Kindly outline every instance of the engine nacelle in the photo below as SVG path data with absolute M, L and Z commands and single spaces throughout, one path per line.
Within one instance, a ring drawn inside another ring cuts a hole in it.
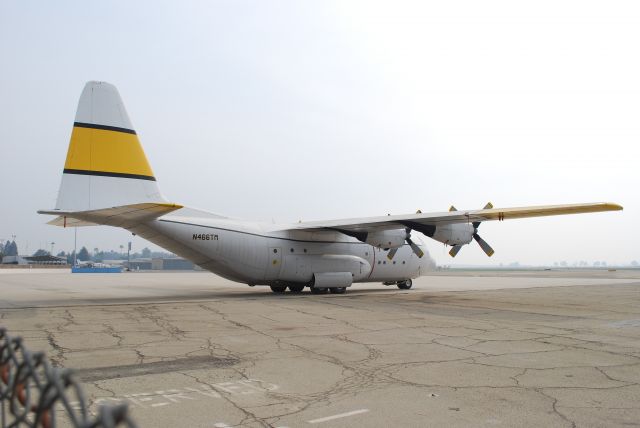
M 441 226 L 437 226 L 433 235 L 431 238 L 435 240 L 452 246 L 457 245 L 463 245 L 471 242 L 475 229 L 473 225 L 468 223 L 461 223 L 457 224 L 450 224 Z
M 378 248 L 398 248 L 403 246 L 407 237 L 407 233 L 405 229 L 398 229 L 394 230 L 386 230 L 375 232 L 371 232 L 367 234 L 366 243 Z

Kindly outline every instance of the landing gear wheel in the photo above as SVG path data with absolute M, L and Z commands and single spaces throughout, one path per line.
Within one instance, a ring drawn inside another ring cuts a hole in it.
M 303 291 L 304 287 L 304 285 L 290 285 L 288 287 L 291 293 L 299 293 Z
M 311 287 L 311 293 L 314 294 L 325 294 L 329 291 L 328 290 L 327 288 L 323 288 Z
M 397 287 L 400 289 L 406 290 L 411 289 L 412 285 L 412 281 L 413 280 L 409 279 L 404 281 L 400 281 L 397 283 Z
M 285 292 L 287 287 L 286 286 L 272 285 L 270 287 L 273 293 L 283 293 Z
M 329 289 L 331 294 L 342 294 L 346 293 L 346 287 L 334 287 Z

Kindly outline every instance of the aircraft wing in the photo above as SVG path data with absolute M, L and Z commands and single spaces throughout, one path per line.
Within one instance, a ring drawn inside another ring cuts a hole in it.
M 535 217 L 622 210 L 623 206 L 613 203 L 591 203 L 555 205 L 501 208 L 496 208 L 473 210 L 461 210 L 445 212 L 408 214 L 338 220 L 304 222 L 293 225 L 288 230 L 312 231 L 327 230 L 335 230 L 354 235 L 358 233 L 397 229 L 405 227 L 409 227 L 415 230 L 421 231 L 430 227 L 459 223 L 467 223 Z

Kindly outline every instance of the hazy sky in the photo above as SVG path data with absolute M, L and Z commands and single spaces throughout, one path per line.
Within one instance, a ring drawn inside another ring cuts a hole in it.
M 640 4 L 636 1 L 463 1 L 316 2 L 261 1 L 160 2 L 156 1 L 66 2 L 3 1 L 0 5 L 0 175 L 3 197 L 0 212 L 0 239 L 16 234 L 22 254 L 56 241 L 55 250 L 73 248 L 73 230 L 44 225 L 49 218 L 35 213 L 54 206 L 78 99 L 87 80 L 104 80 L 117 85 L 165 196 L 171 201 L 235 217 L 260 220 L 294 221 L 447 210 L 451 203 L 461 209 L 481 208 L 488 200 L 499 206 L 608 201 L 623 204 L 624 212 L 483 223 L 480 232 L 497 253 L 489 260 L 475 243 L 463 249 L 454 262 L 480 264 L 605 260 L 614 264 L 639 259 L 640 59 Z M 96 227 L 79 229 L 79 245 L 114 250 L 132 237 L 120 228 Z M 440 265 L 452 262 L 442 244 L 428 240 L 429 250 Z M 150 245 L 136 236 L 134 250 Z

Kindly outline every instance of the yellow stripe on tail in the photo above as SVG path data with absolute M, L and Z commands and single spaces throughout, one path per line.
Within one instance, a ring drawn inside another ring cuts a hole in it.
M 64 168 L 65 173 L 88 175 L 110 176 L 156 180 L 135 131 L 129 129 L 82 123 L 75 122 Z

